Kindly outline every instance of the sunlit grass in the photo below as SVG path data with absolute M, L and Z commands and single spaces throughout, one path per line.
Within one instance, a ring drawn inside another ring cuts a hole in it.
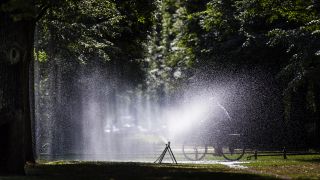
M 296 178 L 319 179 L 320 177 L 320 155 L 288 155 L 286 160 L 281 156 L 266 156 L 260 157 L 256 160 L 251 160 L 244 164 L 243 165 L 248 167 L 250 170 L 254 170 L 262 173 L 266 173 L 276 175 L 284 176 L 292 178 Z
M 287 159 L 284 159 L 282 155 L 276 156 L 258 156 L 258 159 L 256 161 L 253 156 L 249 161 L 246 157 L 254 155 L 249 153 L 244 155 L 239 164 L 247 168 L 241 170 L 244 171 L 251 172 L 259 174 L 267 174 L 272 175 L 279 178 L 283 178 L 306 179 L 320 179 L 320 155 L 287 155 Z M 220 156 L 214 156 L 211 154 L 207 154 L 204 160 L 206 161 L 211 160 L 215 161 L 216 160 L 224 160 L 224 158 Z

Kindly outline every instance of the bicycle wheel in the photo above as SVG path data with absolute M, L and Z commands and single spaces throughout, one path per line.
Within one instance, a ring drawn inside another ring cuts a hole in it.
M 195 161 L 202 160 L 207 152 L 207 146 L 205 145 L 201 145 L 194 143 L 185 143 L 187 142 L 183 143 L 183 148 L 182 146 L 183 153 L 186 159 L 193 161 Z
M 231 161 L 235 161 L 241 159 L 243 156 L 245 152 L 245 147 L 243 142 L 242 142 L 240 134 L 229 134 L 226 139 L 221 143 L 220 144 L 220 149 L 222 156 L 226 159 Z

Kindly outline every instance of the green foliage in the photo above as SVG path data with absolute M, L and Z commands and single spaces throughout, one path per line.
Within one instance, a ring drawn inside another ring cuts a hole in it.
M 86 0 L 81 2 L 71 1 L 67 1 L 58 6 L 53 6 L 44 18 L 39 23 L 38 27 L 40 35 L 42 38 L 40 46 L 47 49 L 48 52 L 53 49 L 52 45 L 59 50 L 62 57 L 78 59 L 81 63 L 85 63 L 91 58 L 96 57 L 102 61 L 106 61 L 110 60 L 110 50 L 113 46 L 111 39 L 119 35 L 119 23 L 122 18 L 114 3 L 107 1 L 102 1 L 96 0 L 94 1 Z
M 29 20 L 34 19 L 36 16 L 36 9 L 34 5 L 31 0 L 9 0 L 8 2 L 0 4 L 0 13 L 1 11 L 10 13 L 11 19 L 12 17 L 14 21 Z
M 38 50 L 40 51 L 34 51 L 34 56 L 36 61 L 38 61 L 42 63 L 47 62 L 48 58 L 47 53 L 44 51 Z
M 152 34 L 150 38 L 149 51 L 146 59 L 149 65 L 149 83 L 153 89 L 163 89 L 168 92 L 178 87 L 182 83 L 187 81 L 197 70 L 204 66 L 221 67 L 225 64 L 233 64 L 237 66 L 253 66 L 268 67 L 275 76 L 271 78 L 277 79 L 284 94 L 284 109 L 287 119 L 292 115 L 293 98 L 298 90 L 306 89 L 305 97 L 306 103 L 305 105 L 311 114 L 319 114 L 320 104 L 316 97 L 319 97 L 320 63 L 319 59 L 320 51 L 320 27 L 319 14 L 320 10 L 318 1 L 310 0 L 210 0 L 201 1 L 195 0 L 185 0 L 179 1 L 165 0 L 158 3 L 158 9 Z
M 178 87 L 179 83 L 182 82 L 193 66 L 196 60 L 194 49 L 194 44 L 196 44 L 198 40 L 195 34 L 191 32 L 190 26 L 192 23 L 193 15 L 189 13 L 186 2 L 178 2 L 170 0 L 166 0 L 158 3 L 159 12 L 155 12 L 155 16 L 158 17 L 155 21 L 151 40 L 148 45 L 150 48 L 147 57 L 147 61 L 149 64 L 149 88 L 157 91 L 154 92 L 165 91 L 168 93 L 172 90 Z

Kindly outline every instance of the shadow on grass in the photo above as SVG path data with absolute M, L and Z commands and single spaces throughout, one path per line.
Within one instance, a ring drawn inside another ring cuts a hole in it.
M 300 159 L 296 161 L 306 162 L 315 163 L 320 163 L 320 158 L 318 159 Z
M 26 166 L 25 170 L 27 175 L 18 177 L 0 177 L 0 179 L 9 180 L 17 179 L 18 180 L 24 179 L 28 180 L 49 179 L 69 180 L 74 179 L 146 179 L 210 179 L 214 178 L 225 179 L 238 179 L 242 178 L 249 179 L 273 179 L 269 176 L 264 176 L 233 170 L 220 165 L 204 165 L 182 164 L 175 165 L 171 164 L 164 164 L 140 163 L 117 163 L 95 162 L 87 163 L 77 162 L 79 163 L 65 164 L 39 164 Z
M 318 163 L 316 164 L 320 163 L 320 154 L 318 153 L 314 153 L 316 154 L 309 154 L 303 155 L 289 156 L 291 155 L 287 156 L 291 159 L 302 162 L 311 163 Z

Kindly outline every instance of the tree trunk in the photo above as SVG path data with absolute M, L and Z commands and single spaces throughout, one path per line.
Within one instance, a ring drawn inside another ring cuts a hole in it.
M 31 122 L 30 97 L 30 93 L 33 93 L 33 84 L 29 83 L 30 79 L 30 67 L 33 57 L 33 42 L 35 25 L 34 20 L 24 20 L 14 21 L 12 17 L 12 13 L 6 12 L 0 12 L 0 146 L 0 173 L 20 174 L 24 174 L 24 165 L 26 161 L 34 161 L 32 149 Z M 4 3 L 2 0 L 0 6 Z

